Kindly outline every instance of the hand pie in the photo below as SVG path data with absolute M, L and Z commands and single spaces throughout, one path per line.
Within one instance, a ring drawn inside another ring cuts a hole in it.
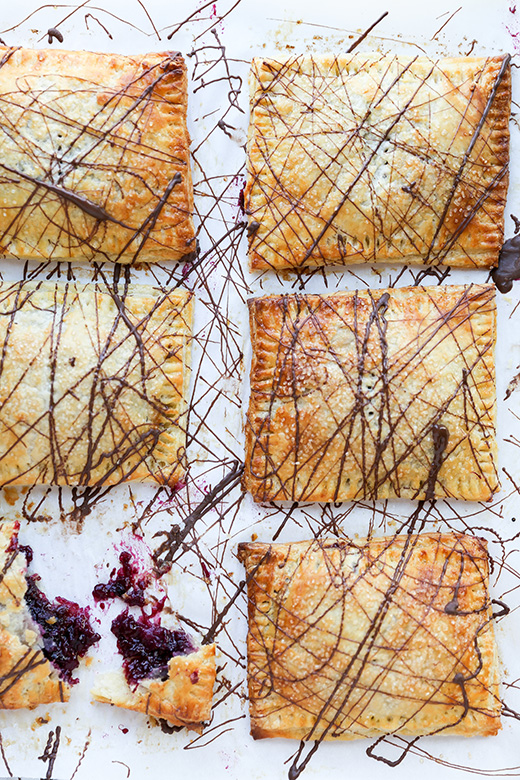
M 2 346 L 0 376 L 0 484 L 112 485 L 126 480 L 152 481 L 174 485 L 183 474 L 191 326 L 193 302 L 190 293 L 181 290 L 166 292 L 149 286 L 129 285 L 125 292 L 116 293 L 110 287 L 74 282 L 4 282 L 0 284 L 0 342 Z
M 495 394 L 494 373 L 495 311 L 494 288 L 487 284 L 335 293 L 330 295 L 282 295 L 254 299 L 249 302 L 252 346 L 251 393 L 246 431 L 245 485 L 256 501 L 333 501 L 392 498 L 429 499 L 444 497 L 487 501 L 498 487 L 495 433 Z
M 501 706 L 498 689 L 498 666 L 488 588 L 488 559 L 485 540 L 457 534 L 424 534 L 355 541 L 336 539 L 288 544 L 240 544 L 239 554 L 248 574 L 249 618 L 248 649 L 248 677 L 252 735 L 256 738 L 283 737 L 305 740 L 372 738 L 387 734 L 421 736 L 430 734 L 493 735 L 499 730 Z
M 120 262 L 177 260 L 196 251 L 192 219 L 193 195 L 189 160 L 189 137 L 186 126 L 187 80 L 184 60 L 177 52 L 155 53 L 135 57 L 77 51 L 0 48 L 0 254 L 32 259 L 88 260 Z
M 472 267 L 495 266 L 503 239 L 503 215 L 507 191 L 510 96 L 509 57 L 456 57 L 434 61 L 422 56 L 406 57 L 376 54 L 327 54 L 254 59 L 251 76 L 251 109 L 245 206 L 249 221 L 250 257 L 252 269 L 294 269 L 335 264 L 391 262 Z
M 18 543 L 18 523 L 3 521 L 0 527 L 0 709 L 29 708 L 53 702 L 63 702 L 69 699 L 71 685 L 78 681 L 71 676 L 77 667 L 79 660 L 100 637 L 91 629 L 87 610 L 60 597 L 52 604 L 37 587 L 35 574 L 26 578 L 26 555 L 30 561 L 32 554 L 29 548 L 20 547 Z
M 189 636 L 181 629 L 172 631 L 159 625 L 143 615 L 136 620 L 126 611 L 112 622 L 112 632 L 116 635 L 118 649 L 124 659 L 124 669 L 99 675 L 94 688 L 91 692 L 95 700 L 167 720 L 173 725 L 200 730 L 201 723 L 210 719 L 213 687 L 215 680 L 215 644 L 207 645 L 197 648 Z

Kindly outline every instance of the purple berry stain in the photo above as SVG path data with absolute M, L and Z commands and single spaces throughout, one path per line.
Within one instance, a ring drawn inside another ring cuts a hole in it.
M 145 606 L 145 590 L 150 582 L 150 575 L 138 576 L 138 568 L 132 560 L 132 555 L 128 552 L 122 552 L 119 557 L 121 567 L 117 572 L 113 571 L 108 583 L 100 583 L 93 588 L 93 597 L 96 602 L 112 599 L 119 597 L 131 606 Z

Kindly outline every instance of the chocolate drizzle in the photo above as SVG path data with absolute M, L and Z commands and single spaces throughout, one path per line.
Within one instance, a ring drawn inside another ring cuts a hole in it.
M 153 556 L 158 570 L 161 574 L 169 570 L 174 557 L 183 544 L 185 539 L 193 530 L 197 521 L 210 511 L 240 484 L 244 466 L 237 461 L 232 466 L 231 471 L 215 486 L 211 488 L 195 510 L 187 516 L 182 530 L 178 525 L 174 525 L 169 532 L 160 532 L 155 536 L 165 536 L 166 538 L 155 551 Z
M 101 207 L 80 194 L 70 191 L 65 188 L 46 181 L 35 178 L 10 167 L 4 163 L 0 163 L 0 167 L 14 176 L 22 178 L 33 183 L 37 188 L 42 187 L 58 195 L 62 198 L 72 203 L 94 218 L 101 221 L 107 220 L 122 224 L 113 218 Z

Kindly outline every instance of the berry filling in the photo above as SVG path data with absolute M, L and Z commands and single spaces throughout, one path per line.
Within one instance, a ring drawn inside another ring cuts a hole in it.
M 27 586 L 25 597 L 32 619 L 40 626 L 44 644 L 43 654 L 59 671 L 60 677 L 70 684 L 76 684 L 78 680 L 72 677 L 72 672 L 79 666 L 79 659 L 85 655 L 91 646 L 100 640 L 100 635 L 94 632 L 90 622 L 87 608 L 82 608 L 77 604 L 58 596 L 54 602 L 50 602 L 43 592 L 36 586 L 36 581 L 40 579 L 38 575 L 26 576 Z M 22 547 L 18 547 L 19 551 L 24 551 Z
M 143 678 L 158 678 L 167 679 L 168 673 L 168 664 L 172 657 L 179 655 L 187 655 L 197 650 L 191 639 L 183 629 L 170 630 L 155 623 L 146 615 L 142 615 L 136 620 L 127 610 L 113 620 L 111 629 L 117 640 L 117 647 L 124 660 L 123 665 L 127 681 L 132 685 L 136 685 Z
M 108 583 L 100 583 L 93 588 L 93 597 L 96 602 L 112 599 L 119 597 L 131 606 L 144 606 L 145 602 L 145 596 L 144 592 L 150 581 L 150 576 L 146 575 L 139 578 L 137 566 L 132 561 L 132 555 L 128 552 L 122 552 L 119 557 L 121 567 L 117 572 L 113 571 Z

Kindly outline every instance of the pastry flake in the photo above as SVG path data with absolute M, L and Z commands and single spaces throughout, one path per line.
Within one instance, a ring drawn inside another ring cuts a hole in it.
M 164 291 L 149 286 L 131 285 L 117 292 L 105 286 L 75 282 L 4 282 L 0 284 L 0 343 L 2 347 L 0 373 L 0 484 L 46 484 L 90 486 L 112 485 L 126 480 L 149 481 L 175 485 L 184 472 L 187 403 L 193 298 L 184 290 Z
M 509 135 L 508 126 L 511 97 L 509 57 L 455 57 L 435 61 L 423 56 L 408 57 L 374 54 L 333 55 L 329 54 L 253 59 L 251 78 L 251 111 L 245 205 L 249 223 L 250 262 L 253 269 L 294 269 L 335 264 L 390 262 L 486 268 L 496 264 L 503 239 L 503 217 L 508 181 Z
M 333 501 L 392 498 L 427 499 L 444 497 L 487 501 L 499 486 L 496 461 L 494 360 L 495 326 L 495 293 L 492 285 L 470 285 L 335 293 L 330 295 L 289 295 L 260 297 L 249 301 L 252 345 L 251 392 L 246 428 L 245 486 L 257 501 Z
M 134 57 L 112 54 L 0 47 L 0 255 L 33 259 L 88 260 L 121 262 L 175 260 L 194 253 L 196 246 L 192 219 L 193 197 L 189 157 L 189 137 L 186 126 L 187 78 L 184 60 L 177 52 L 155 53 Z
M 282 737 L 306 740 L 372 738 L 387 734 L 418 736 L 431 734 L 494 735 L 500 727 L 501 704 L 498 693 L 498 665 L 488 588 L 489 566 L 485 540 L 457 534 L 424 534 L 365 540 L 328 539 L 290 544 L 240 543 L 239 556 L 247 571 L 249 604 L 248 667 L 251 732 L 255 738 Z

